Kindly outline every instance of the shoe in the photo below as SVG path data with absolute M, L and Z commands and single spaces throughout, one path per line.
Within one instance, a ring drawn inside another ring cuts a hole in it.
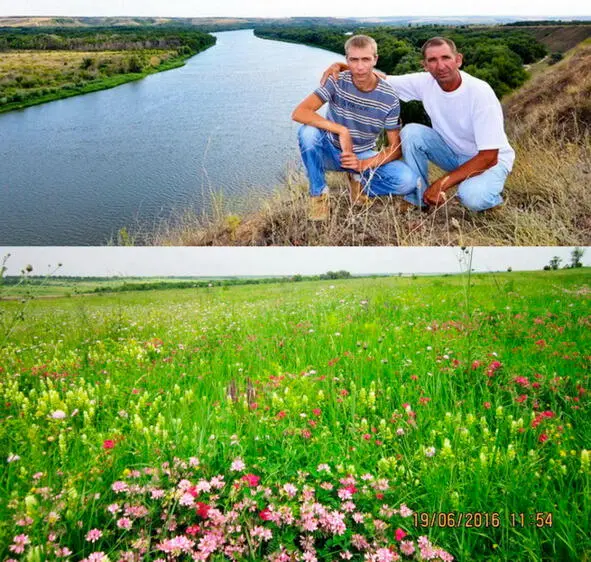
M 360 181 L 359 183 L 352 174 L 349 174 L 350 194 L 351 201 L 353 205 L 364 205 L 368 203 L 370 199 L 363 191 Z
M 329 203 L 327 194 L 323 194 L 319 196 L 314 196 L 310 197 L 309 218 L 313 221 L 323 221 L 328 219 L 329 215 Z

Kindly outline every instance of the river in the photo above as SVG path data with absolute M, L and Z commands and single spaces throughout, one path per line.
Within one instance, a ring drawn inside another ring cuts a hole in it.
M 198 215 L 211 214 L 221 200 L 227 212 L 245 212 L 256 208 L 264 198 L 280 188 L 286 172 L 299 162 L 296 137 L 297 125 L 289 119 L 293 107 L 316 87 L 322 70 L 341 57 L 320 49 L 256 38 L 251 30 L 216 33 L 217 44 L 187 61 L 187 65 L 108 90 L 74 97 L 0 115 L 0 245 L 104 245 L 115 239 L 122 226 L 133 232 L 148 232 L 190 210 Z

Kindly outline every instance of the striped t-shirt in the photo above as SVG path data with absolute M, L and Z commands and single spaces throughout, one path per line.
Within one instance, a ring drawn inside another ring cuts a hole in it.
M 378 83 L 375 89 L 369 92 L 364 92 L 358 89 L 353 83 L 350 71 L 343 71 L 339 75 L 338 81 L 330 76 L 324 86 L 317 89 L 314 93 L 329 105 L 326 116 L 327 119 L 344 126 L 351 132 L 354 153 L 358 153 L 368 150 L 374 149 L 378 135 L 384 130 L 395 130 L 400 128 L 400 110 L 399 99 L 391 85 L 379 77 Z M 334 146 L 340 149 L 338 135 L 328 132 L 329 137 Z

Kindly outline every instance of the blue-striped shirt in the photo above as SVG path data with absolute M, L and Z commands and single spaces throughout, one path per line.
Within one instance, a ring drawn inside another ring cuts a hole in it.
M 314 93 L 329 105 L 326 118 L 347 128 L 351 134 L 354 152 L 358 153 L 368 150 L 374 149 L 378 135 L 384 130 L 395 130 L 400 128 L 400 106 L 398 97 L 390 84 L 380 78 L 375 89 L 369 92 L 364 92 L 358 89 L 353 83 L 350 71 L 344 71 L 339 74 L 338 81 L 330 76 L 324 86 L 317 89 Z M 340 149 L 338 135 L 329 132 L 329 137 L 334 145 Z

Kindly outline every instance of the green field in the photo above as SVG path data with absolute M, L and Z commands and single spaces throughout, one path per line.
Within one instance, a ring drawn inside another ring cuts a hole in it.
M 166 561 L 171 560 L 406 560 L 581 561 L 591 557 L 591 424 L 589 390 L 589 269 L 415 278 L 359 279 L 122 293 L 0 303 L 0 560 Z

